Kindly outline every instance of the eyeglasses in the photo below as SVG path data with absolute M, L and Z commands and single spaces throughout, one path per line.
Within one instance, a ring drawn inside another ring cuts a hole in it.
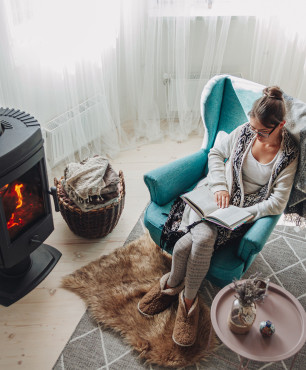
M 269 132 L 268 132 L 264 130 L 258 130 L 255 128 L 250 124 L 250 126 L 251 130 L 257 134 L 262 137 L 268 138 L 276 128 L 278 126 L 276 126 Z

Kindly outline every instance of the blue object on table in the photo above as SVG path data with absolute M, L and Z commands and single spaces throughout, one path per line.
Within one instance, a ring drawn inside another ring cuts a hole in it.
M 263 337 L 268 337 L 272 336 L 275 332 L 275 327 L 273 323 L 269 320 L 265 321 L 262 321 L 260 324 L 260 331 Z
M 208 154 L 215 141 L 217 136 L 228 134 L 238 126 L 248 121 L 247 113 L 251 110 L 253 102 L 261 96 L 264 86 L 247 80 L 227 75 L 219 75 L 208 81 L 202 93 L 201 100 L 201 113 L 204 126 L 204 137 L 202 147 L 199 151 L 144 174 L 144 180 L 149 190 L 151 200 L 145 212 L 144 223 L 155 243 L 159 245 L 162 229 L 174 201 L 178 196 L 194 187 L 200 179 L 206 176 L 208 170 L 207 165 Z M 234 278 L 239 279 L 247 270 L 263 247 L 281 215 L 264 217 L 256 221 L 243 237 L 232 241 L 224 248 L 218 249 L 213 255 L 208 273 L 206 278 L 216 285 L 222 287 L 232 282 Z

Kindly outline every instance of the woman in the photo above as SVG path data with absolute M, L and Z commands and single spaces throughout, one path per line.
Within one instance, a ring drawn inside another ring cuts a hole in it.
M 211 149 L 208 158 L 209 174 L 196 186 L 208 186 L 214 194 L 215 199 L 220 208 L 224 208 L 231 204 L 244 208 L 253 215 L 251 222 L 268 215 L 282 214 L 289 197 L 298 161 L 298 147 L 285 127 L 285 105 L 281 90 L 275 86 L 263 89 L 263 96 L 254 102 L 250 115 L 250 121 L 240 126 L 217 144 Z M 151 316 L 165 310 L 179 296 L 179 304 L 173 334 L 173 341 L 181 346 L 190 346 L 196 341 L 199 312 L 198 293 L 201 283 L 208 271 L 212 255 L 215 249 L 230 239 L 236 237 L 244 231 L 242 226 L 233 232 L 209 222 L 203 221 L 199 223 L 199 217 L 187 204 L 183 214 L 180 229 L 192 224 L 192 228 L 176 242 L 173 251 L 171 271 L 162 277 L 158 283 L 141 299 L 138 305 L 139 310 L 143 315 Z

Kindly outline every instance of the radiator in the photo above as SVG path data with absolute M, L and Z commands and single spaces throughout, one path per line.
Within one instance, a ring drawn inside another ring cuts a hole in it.
M 55 167 L 58 164 L 66 157 L 75 153 L 76 151 L 88 146 L 88 144 L 98 137 L 106 133 L 104 125 L 100 124 L 97 124 L 97 117 L 99 117 L 99 122 L 108 122 L 110 118 L 104 97 L 100 95 L 97 95 L 89 99 L 74 107 L 50 121 L 43 127 L 43 133 L 46 144 L 46 157 L 51 168 Z

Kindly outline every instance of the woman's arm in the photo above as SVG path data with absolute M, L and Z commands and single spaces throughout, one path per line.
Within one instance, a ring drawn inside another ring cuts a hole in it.
M 210 188 L 213 193 L 220 191 L 228 191 L 228 185 L 226 180 L 225 161 L 229 159 L 232 152 L 237 142 L 237 139 L 240 133 L 242 126 L 239 126 L 233 131 L 225 137 L 219 141 L 217 139 L 214 146 L 210 151 L 208 157 L 208 166 L 209 170 L 208 177 L 208 184 Z
M 255 216 L 251 221 L 251 223 L 262 217 L 270 215 L 277 215 L 281 214 L 284 210 L 289 199 L 290 194 L 292 187 L 297 166 L 298 162 L 298 158 L 297 158 L 281 172 L 277 178 L 272 190 L 271 194 L 268 199 L 261 202 L 253 206 L 247 207 L 245 209 Z

